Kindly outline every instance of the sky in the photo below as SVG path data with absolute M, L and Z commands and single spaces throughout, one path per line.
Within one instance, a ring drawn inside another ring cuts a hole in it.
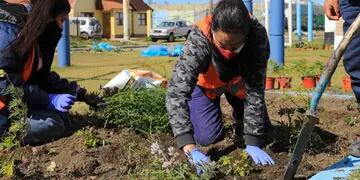
M 162 5 L 165 1 L 169 3 L 170 4 L 183 4 L 189 2 L 194 3 L 192 4 L 199 3 L 205 3 L 210 1 L 206 0 L 196 0 L 196 2 L 193 1 L 195 0 L 150 0 L 156 3 L 161 3 Z M 314 2 L 319 4 L 323 4 L 324 0 L 313 0 Z M 148 2 L 148 0 L 143 0 L 146 2 Z M 252 0 L 255 1 L 259 1 L 257 0 Z M 292 0 L 295 1 L 297 0 Z M 217 0 L 213 0 L 215 1 Z

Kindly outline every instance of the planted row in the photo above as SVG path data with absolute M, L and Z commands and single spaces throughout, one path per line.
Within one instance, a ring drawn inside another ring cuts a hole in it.
M 269 61 L 266 80 L 266 90 L 275 89 L 287 89 L 291 88 L 292 75 L 296 72 L 300 74 L 302 80 L 302 84 L 305 89 L 311 89 L 315 88 L 317 83 L 319 83 L 321 74 L 325 68 L 325 64 L 323 62 L 319 61 L 312 63 L 307 62 L 303 60 L 293 62 L 288 66 L 282 66 L 277 64 L 272 61 Z M 343 91 L 351 91 L 351 82 L 349 76 L 343 76 Z M 332 86 L 330 81 L 328 86 Z

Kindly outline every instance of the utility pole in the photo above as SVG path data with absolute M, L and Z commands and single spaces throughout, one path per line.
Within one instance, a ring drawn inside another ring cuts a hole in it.
M 124 27 L 123 37 L 125 41 L 129 41 L 129 26 L 130 28 L 129 23 L 129 0 L 123 0 L 123 29 Z
M 70 42 L 69 29 L 70 31 L 69 19 L 66 19 L 64 22 L 63 27 L 62 36 L 58 44 L 58 66 L 62 68 L 70 66 Z
M 308 42 L 312 42 L 313 40 L 313 4 L 312 0 L 308 0 Z
M 301 15 L 301 5 L 300 0 L 297 0 L 296 13 L 297 32 L 297 36 L 299 41 L 301 41 L 302 33 L 302 24 L 301 20 L 302 22 Z
M 213 0 L 209 0 L 209 10 L 208 15 L 211 15 L 213 10 Z
M 284 64 L 284 0 L 271 0 L 270 3 L 270 29 L 269 33 L 270 39 L 270 59 L 277 63 L 279 65 L 283 66 Z

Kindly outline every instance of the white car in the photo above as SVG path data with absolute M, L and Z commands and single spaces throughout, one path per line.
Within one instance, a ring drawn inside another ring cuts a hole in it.
M 186 21 L 163 21 L 165 22 L 161 22 L 156 28 L 152 29 L 151 28 L 150 37 L 153 42 L 155 42 L 160 39 L 168 40 L 170 42 L 174 42 L 177 37 L 183 37 L 188 38 L 186 37 L 190 34 L 192 27 L 187 25 Z
M 84 39 L 87 39 L 95 37 L 101 37 L 102 35 L 102 28 L 98 20 L 94 17 L 71 17 L 70 19 L 69 17 L 70 23 L 70 35 L 73 36 L 79 36 Z

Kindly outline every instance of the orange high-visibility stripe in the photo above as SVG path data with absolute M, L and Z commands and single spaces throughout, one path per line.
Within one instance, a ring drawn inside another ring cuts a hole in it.
M 204 89 L 205 91 L 206 96 L 211 99 L 215 99 L 223 94 L 223 93 L 228 92 L 233 95 L 239 98 L 244 99 L 246 95 L 246 92 L 243 80 L 241 76 L 237 76 L 227 83 L 225 83 L 220 80 L 220 76 L 212 62 L 211 62 L 206 72 L 204 73 L 200 73 L 198 77 L 198 80 L 197 85 L 198 85 Z M 212 42 L 211 31 L 211 26 L 212 16 L 206 16 L 203 20 L 198 23 L 197 24 L 198 27 L 206 37 L 207 37 L 210 42 Z
M 31 54 L 30 54 L 25 63 L 24 68 L 22 73 L 22 77 L 24 82 L 28 81 L 31 75 L 32 71 L 35 58 L 35 47 L 33 47 Z

